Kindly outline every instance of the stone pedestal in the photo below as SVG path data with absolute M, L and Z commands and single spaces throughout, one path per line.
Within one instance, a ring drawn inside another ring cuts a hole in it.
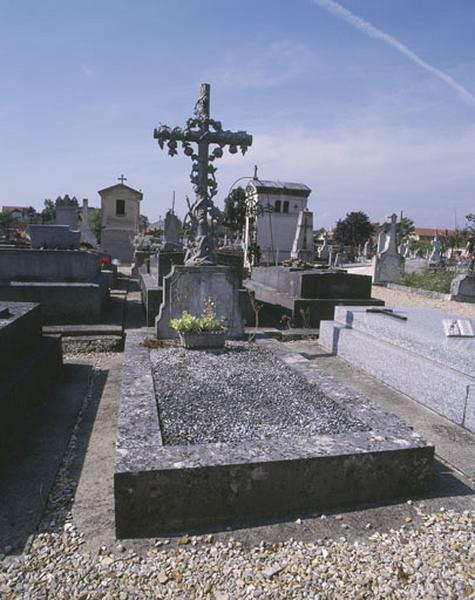
M 475 302 L 475 275 L 468 274 L 464 274 L 458 276 L 454 278 L 451 284 L 450 290 L 451 296 L 451 300 L 466 302 Z
M 373 257 L 372 261 L 373 277 L 373 283 L 391 283 L 397 281 L 402 277 L 404 273 L 405 259 L 397 253 L 384 252 Z
M 240 338 L 244 333 L 239 304 L 239 281 L 234 267 L 215 265 L 189 266 L 175 265 L 167 276 L 163 278 L 163 300 L 156 321 L 156 332 L 158 338 L 172 338 L 177 337 L 177 332 L 170 327 L 170 320 L 181 317 L 184 310 L 195 316 L 201 316 L 208 298 L 212 300 L 217 317 L 225 316 L 229 338 Z

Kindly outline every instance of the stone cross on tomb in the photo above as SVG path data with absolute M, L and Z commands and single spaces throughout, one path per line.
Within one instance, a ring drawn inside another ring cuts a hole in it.
M 194 241 L 186 260 L 186 264 L 214 264 L 214 242 L 208 228 L 208 213 L 213 207 L 212 198 L 217 194 L 217 184 L 215 176 L 216 168 L 212 163 L 223 156 L 223 148 L 229 145 L 229 153 L 236 154 L 239 146 L 243 155 L 252 143 L 252 136 L 244 131 L 233 132 L 228 130 L 223 130 L 221 123 L 210 118 L 210 84 L 201 84 L 199 96 L 194 109 L 194 117 L 188 119 L 184 128 L 177 127 L 171 128 L 162 124 L 154 130 L 154 137 L 162 149 L 167 141 L 168 153 L 171 157 L 177 154 L 178 142 L 181 142 L 184 153 L 192 159 L 192 168 L 190 179 L 196 195 L 196 199 L 191 208 L 196 226 Z M 192 143 L 198 144 L 196 149 L 192 147 Z M 210 145 L 216 146 L 210 153 Z
M 121 176 L 117 178 L 119 179 L 118 180 L 122 183 L 120 184 L 124 184 L 124 181 L 127 181 L 127 179 L 122 173 Z

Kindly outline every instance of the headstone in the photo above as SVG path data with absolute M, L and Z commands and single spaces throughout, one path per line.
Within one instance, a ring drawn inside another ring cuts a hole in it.
M 88 208 L 88 199 L 84 197 L 83 202 L 82 211 L 81 213 L 82 219 L 80 227 L 80 238 L 81 242 L 88 244 L 94 248 L 97 248 L 98 244 L 97 239 L 90 227 L 89 221 Z
M 56 200 L 56 216 L 55 221 L 56 225 L 67 225 L 71 229 L 75 230 L 78 229 L 78 216 L 79 208 L 77 199 L 75 197 L 71 198 L 67 194 L 62 198 L 59 196 Z
M 456 301 L 469 302 L 475 302 L 475 274 L 468 274 L 458 275 L 452 280 L 450 288 L 451 299 Z
M 370 240 L 367 240 L 364 245 L 363 250 L 363 257 L 367 259 L 369 256 L 369 252 Z
M 378 241 L 378 252 L 373 258 L 372 268 L 373 270 L 373 283 L 385 283 L 397 281 L 401 278 L 404 272 L 404 267 L 405 259 L 399 255 L 396 245 L 397 221 L 397 216 L 394 214 L 390 216 L 390 221 L 383 226 Z M 381 238 L 384 234 L 384 250 L 379 252 L 379 248 L 383 246 Z
M 323 239 L 323 243 L 318 250 L 318 255 L 319 259 L 324 260 L 328 260 L 329 256 L 331 252 L 331 247 L 328 242 L 328 235 L 325 231 Z
M 185 128 L 171 128 L 163 124 L 154 130 L 154 136 L 162 149 L 167 142 L 168 152 L 171 156 L 177 155 L 177 142 L 181 142 L 185 154 L 192 158 L 193 164 L 190 178 L 196 194 L 196 199 L 189 211 L 196 232 L 184 266 L 175 266 L 171 272 L 164 280 L 163 301 L 156 321 L 158 337 L 175 337 L 176 333 L 170 326 L 170 320 L 182 316 L 183 311 L 187 310 L 196 317 L 201 315 L 209 298 L 215 303 L 217 317 L 224 316 L 227 321 L 230 337 L 240 337 L 243 333 L 239 302 L 239 281 L 234 267 L 216 266 L 214 231 L 209 229 L 208 216 L 214 212 L 212 199 L 217 192 L 216 169 L 212 163 L 223 155 L 223 148 L 229 145 L 229 152 L 234 155 L 240 148 L 243 154 L 252 143 L 252 137 L 244 131 L 233 132 L 224 130 L 220 122 L 210 118 L 210 84 L 201 84 L 200 94 L 194 110 L 194 117 L 188 120 Z M 197 144 L 197 151 L 193 148 L 192 144 Z M 210 145 L 216 146 L 210 153 Z
M 167 276 L 163 278 L 164 289 L 163 296 L 166 300 L 161 306 L 156 322 L 157 338 L 175 338 L 179 334 L 169 326 L 172 319 L 180 318 L 185 310 L 195 316 L 202 316 L 207 301 L 211 298 L 216 316 L 225 318 L 228 338 L 240 338 L 244 332 L 239 303 L 239 284 L 237 272 L 233 267 L 217 265 L 187 265 L 181 266 L 175 265 Z
M 334 259 L 333 266 L 338 268 L 343 266 L 342 254 L 341 252 L 337 252 Z
M 294 241 L 292 246 L 291 255 L 291 259 L 299 259 L 305 262 L 309 262 L 313 261 L 314 257 L 313 232 L 313 212 L 306 210 L 299 213 L 296 231 Z
M 435 266 L 440 264 L 442 260 L 441 247 L 441 242 L 436 234 L 431 242 L 432 249 L 431 253 L 429 257 L 429 264 Z
M 183 247 L 181 242 L 182 230 L 181 222 L 171 209 L 166 212 L 164 224 L 163 245 L 163 250 L 178 250 Z
M 30 236 L 32 249 L 48 249 L 75 250 L 80 248 L 80 231 L 72 231 L 68 225 L 47 225 L 33 224 L 28 226 L 28 232 Z
M 386 251 L 388 242 L 388 223 L 384 223 L 379 232 L 378 235 L 377 249 L 377 253 L 381 253 Z

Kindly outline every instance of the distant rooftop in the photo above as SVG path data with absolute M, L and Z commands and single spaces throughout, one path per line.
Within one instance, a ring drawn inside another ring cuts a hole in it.
M 250 179 L 248 186 L 254 187 L 257 192 L 278 193 L 282 194 L 287 193 L 294 195 L 301 195 L 306 197 L 311 193 L 311 189 L 307 185 L 293 182 L 285 182 L 268 180 Z
M 433 237 L 437 235 L 451 235 L 455 233 L 455 230 L 451 229 L 441 228 L 429 228 L 415 227 L 415 235 L 425 237 Z

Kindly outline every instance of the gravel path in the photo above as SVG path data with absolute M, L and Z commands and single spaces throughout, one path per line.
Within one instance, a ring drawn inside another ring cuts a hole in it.
M 0 597 L 15 599 L 128 599 L 157 598 L 226 600 L 262 598 L 277 599 L 394 598 L 469 598 L 475 592 L 473 534 L 475 523 L 474 514 L 445 512 L 425 514 L 420 511 L 423 525 L 417 529 L 392 531 L 386 534 L 374 533 L 366 542 L 350 543 L 343 536 L 337 540 L 316 540 L 313 544 L 290 540 L 284 543 L 256 545 L 248 549 L 232 539 L 226 544 L 214 542 L 212 534 L 194 539 L 184 535 L 174 548 L 167 542 L 151 540 L 150 548 L 143 557 L 121 544 L 113 548 L 102 547 L 98 554 L 80 553 L 82 537 L 68 518 L 61 531 L 54 533 L 45 532 L 36 536 L 28 553 L 8 564 L 0 562 Z
M 363 430 L 366 426 L 338 404 L 324 396 L 315 385 L 310 384 L 302 375 L 284 363 L 270 351 L 245 344 L 234 343 L 222 352 L 203 352 L 180 349 L 154 350 L 151 355 L 164 444 L 213 443 L 217 442 L 236 443 L 248 440 L 329 434 Z
M 74 465 L 78 457 L 78 434 L 98 380 L 98 370 L 93 378 L 46 507 L 40 532 L 34 534 L 24 554 L 10 557 L 11 548 L 3 549 L 0 539 L 0 598 L 11 600 L 51 599 L 56 600 L 135 600 L 168 598 L 183 600 L 202 598 L 211 600 L 264 599 L 268 600 L 392 598 L 428 599 L 432 598 L 457 599 L 473 597 L 475 590 L 475 577 L 473 572 L 475 516 L 473 511 L 458 512 L 441 508 L 437 512 L 426 513 L 422 503 L 409 501 L 406 506 L 412 515 L 401 528 L 384 533 L 370 530 L 368 538 L 358 542 L 345 539 L 352 530 L 344 513 L 327 516 L 342 533 L 333 539 L 315 539 L 311 542 L 289 540 L 284 543 L 258 543 L 246 546 L 232 539 L 219 543 L 210 535 L 195 537 L 183 536 L 176 544 L 167 540 L 150 539 L 146 551 L 137 554 L 126 541 L 101 547 L 96 553 L 83 551 L 85 538 L 72 519 L 71 504 L 74 493 Z M 96 367 L 101 367 L 99 356 Z
M 409 293 L 403 291 L 386 288 L 378 286 L 372 286 L 372 296 L 385 301 L 387 307 L 423 307 L 451 313 L 471 318 L 475 318 L 475 303 L 465 303 L 443 300 L 434 299 Z

